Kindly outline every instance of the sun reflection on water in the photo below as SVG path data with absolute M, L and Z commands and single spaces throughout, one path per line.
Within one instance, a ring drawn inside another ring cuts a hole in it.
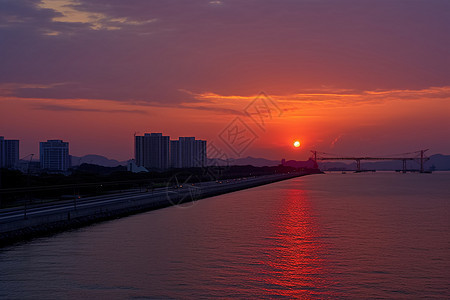
M 326 246 L 322 240 L 317 217 L 314 214 L 313 209 L 305 191 L 297 189 L 291 189 L 286 192 L 286 199 L 282 204 L 272 225 L 274 232 L 267 250 L 268 258 L 263 262 L 267 265 L 268 275 L 266 279 L 267 288 L 265 292 L 270 295 L 275 295 L 290 298 L 302 298 L 332 296 L 329 288 L 332 283 L 327 275 L 325 256 Z

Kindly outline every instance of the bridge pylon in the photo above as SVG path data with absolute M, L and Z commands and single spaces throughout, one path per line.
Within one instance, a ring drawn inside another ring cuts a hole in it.
M 425 162 L 430 159 L 428 158 L 426 158 L 424 154 L 425 152 L 429 150 L 430 149 L 425 149 L 427 150 L 421 150 L 420 153 L 420 172 L 423 173 L 424 173 L 424 162 Z
M 393 160 L 402 161 L 402 172 L 405 173 L 407 172 L 407 161 L 415 161 L 420 163 L 420 170 L 417 170 L 423 173 L 430 173 L 427 171 L 425 171 L 424 166 L 425 162 L 430 158 L 425 156 L 425 152 L 430 149 L 426 149 L 413 152 L 394 155 L 387 156 L 383 157 L 359 156 L 338 156 L 338 155 L 321 152 L 314 150 L 310 150 L 313 154 L 313 159 L 316 165 L 319 160 L 322 161 L 328 160 L 332 161 L 341 160 L 351 160 L 356 162 L 356 168 L 358 172 L 361 171 L 361 161 L 382 161 Z

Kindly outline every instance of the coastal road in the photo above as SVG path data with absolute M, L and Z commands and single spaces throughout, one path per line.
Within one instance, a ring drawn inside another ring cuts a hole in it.
M 252 177 L 243 179 L 242 178 L 229 180 L 204 182 L 193 185 L 189 184 L 181 185 L 175 188 L 158 188 L 151 191 L 144 192 L 135 190 L 99 196 L 83 198 L 76 198 L 72 200 L 65 200 L 43 204 L 30 206 L 26 206 L 0 210 L 0 224 L 21 220 L 25 218 L 31 218 L 37 216 L 43 216 L 58 213 L 71 211 L 75 209 L 93 208 L 105 206 L 112 204 L 126 201 L 129 202 L 142 199 L 160 198 L 162 196 L 166 196 L 180 194 L 186 197 L 192 196 L 192 192 L 197 193 L 214 187 L 231 185 L 243 182 L 251 182 L 259 178 Z
M 75 199 L 71 201 L 55 202 L 35 207 L 22 207 L 0 212 L 0 224 L 37 216 L 41 216 L 63 212 L 68 212 L 77 209 L 92 208 L 104 206 L 120 202 L 131 201 L 145 198 L 161 196 L 176 193 L 176 192 L 165 189 L 159 189 L 152 192 L 142 192 L 120 193 L 94 197 Z
M 35 235 L 39 230 L 44 232 L 49 228 L 68 228 L 71 222 L 77 220 L 84 224 L 98 220 L 110 219 L 124 214 L 133 213 L 179 204 L 217 195 L 236 191 L 304 175 L 306 173 L 291 173 L 289 174 L 279 174 L 229 179 L 197 183 L 185 183 L 176 181 L 177 185 L 145 191 L 131 190 L 99 196 L 55 201 L 49 203 L 29 205 L 20 207 L 0 210 L 0 241 L 11 240 L 24 234 L 21 230 L 29 228 L 33 228 L 30 234 Z

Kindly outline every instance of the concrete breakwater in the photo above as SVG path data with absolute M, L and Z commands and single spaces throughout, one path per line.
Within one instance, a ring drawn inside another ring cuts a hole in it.
M 0 246 L 4 246 L 18 241 L 54 233 L 91 224 L 96 222 L 113 219 L 137 213 L 198 200 L 204 198 L 245 189 L 309 174 L 304 172 L 296 172 L 294 173 L 271 175 L 211 182 L 204 182 L 196 185 L 188 184 L 181 186 L 165 188 L 153 191 L 130 194 L 115 194 L 102 197 L 94 197 L 77 202 L 66 202 L 61 204 L 57 203 L 27 210 L 17 210 L 0 213 Z

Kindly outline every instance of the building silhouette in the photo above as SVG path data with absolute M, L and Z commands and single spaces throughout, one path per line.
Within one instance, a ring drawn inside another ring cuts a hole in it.
M 206 165 L 206 141 L 202 140 L 196 140 L 195 137 L 181 137 L 177 140 L 170 140 L 169 136 L 163 136 L 162 133 L 147 133 L 142 136 L 135 136 L 135 161 L 137 166 L 141 166 L 151 170 L 165 170 L 169 168 L 181 168 L 202 167 Z
M 170 166 L 173 168 L 183 168 L 204 167 L 206 164 L 206 141 L 200 140 L 196 140 L 195 137 L 180 137 L 178 140 L 170 141 Z
M 61 140 L 49 140 L 46 142 L 40 142 L 40 161 L 41 169 L 46 171 L 53 172 L 66 172 L 70 166 L 69 143 Z
M 169 136 L 163 136 L 162 133 L 145 133 L 144 136 L 135 136 L 135 157 L 136 165 L 144 167 L 149 170 L 165 170 L 169 168 Z
M 180 144 L 179 140 L 171 140 L 170 143 L 170 168 L 182 168 L 182 161 L 180 148 Z
M 194 166 L 197 167 L 206 167 L 207 163 L 207 142 L 204 140 L 196 140 L 194 150 L 195 148 L 194 155 Z
M 180 137 L 179 140 L 170 141 L 170 156 L 171 160 L 170 165 L 173 168 L 181 168 L 200 167 L 204 167 L 206 164 L 206 141 L 202 140 L 196 140 L 195 137 Z
M 205 166 L 206 162 L 206 141 L 201 140 L 197 140 L 193 137 L 181 137 L 179 138 L 181 157 L 181 164 L 183 168 L 196 167 L 201 167 Z
M 7 140 L 2 136 L 0 136 L 0 168 L 14 168 L 18 167 L 19 159 L 19 140 Z

